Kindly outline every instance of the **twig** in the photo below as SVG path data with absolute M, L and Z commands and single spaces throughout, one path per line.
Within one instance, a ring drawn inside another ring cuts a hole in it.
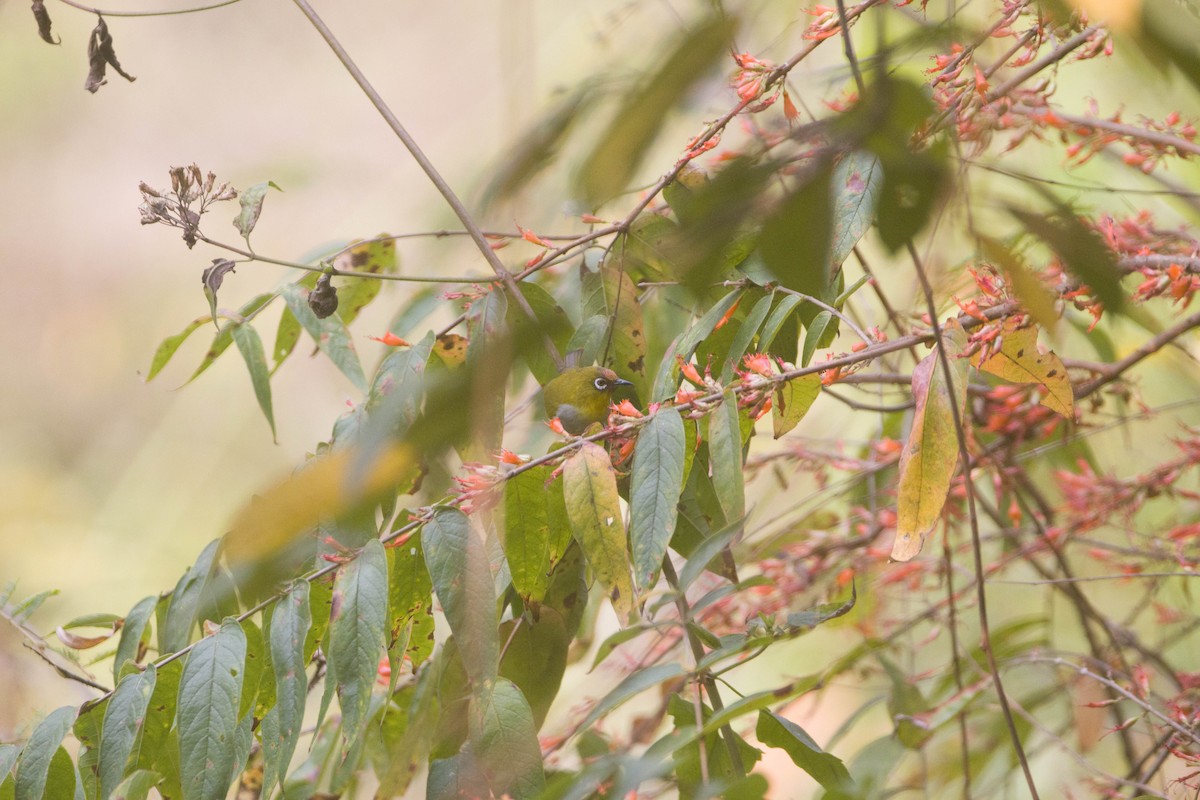
M 211 239 L 197 231 L 197 239 L 211 245 L 244 257 L 248 261 L 257 261 L 309 272 L 330 274 L 336 277 L 345 277 L 391 281 L 442 284 L 458 283 L 467 284 L 486 284 L 496 280 L 491 276 L 418 276 L 364 272 L 338 269 L 333 267 L 317 266 L 279 259 L 261 255 L 226 243 Z M 338 252 L 345 252 L 348 248 Z
M 1018 733 L 1003 685 L 990 637 L 981 543 L 974 491 L 970 469 L 971 459 L 967 444 L 963 420 L 957 404 L 951 402 L 950 407 L 958 445 L 960 467 L 968 508 L 968 517 L 972 537 L 978 614 L 980 624 L 981 646 L 985 654 L 1014 750 L 1023 771 L 1026 783 L 1034 800 L 1040 799 L 1025 752 Z M 906 245 L 923 290 L 931 321 L 935 338 L 941 342 L 941 330 L 932 288 L 911 239 Z M 939 346 L 936 351 L 947 386 L 953 386 L 953 370 L 944 347 Z
M 23 645 L 44 661 L 62 677 L 77 682 L 104 693 L 111 691 L 107 687 L 97 682 L 89 675 L 76 672 L 81 667 L 48 648 L 44 639 L 31 628 L 13 615 L 9 604 L 0 604 L 0 617 L 10 623 L 24 639 Z
M 458 218 L 495 274 L 503 284 L 511 298 L 528 318 L 536 330 L 541 329 L 538 317 L 520 290 L 513 276 L 492 249 L 480 228 L 456 194 L 354 61 L 329 28 L 306 0 L 292 0 L 331 48 L 336 56 L 433 184 Z M 543 330 L 542 339 L 547 352 L 557 367 L 562 368 L 563 359 L 556 346 Z
M 207 11 L 231 5 L 241 1 L 239 0 L 224 0 L 209 5 L 175 10 L 143 11 L 122 11 L 104 10 L 87 6 L 72 0 L 59 0 L 62 4 L 90 13 L 108 17 L 151 17 L 180 15 Z
M 1200 326 L 1200 311 L 1187 317 L 1148 340 L 1124 358 L 1107 365 L 1097 365 L 1102 367 L 1100 376 L 1081 384 L 1076 388 L 1075 395 L 1077 399 L 1084 399 L 1107 385 L 1117 380 L 1130 368 L 1189 331 Z
M 663 576 L 674 591 L 674 600 L 694 659 L 698 663 L 705 657 L 703 644 L 687 624 L 690 618 L 690 612 L 684 592 L 680 589 L 678 576 L 668 554 L 663 560 Z M 720 728 L 723 740 L 727 750 L 730 762 L 739 777 L 746 774 L 736 738 L 731 726 L 727 723 Z M 724 707 L 716 682 L 711 674 L 703 673 L 698 676 L 704 687 L 715 714 L 721 712 Z

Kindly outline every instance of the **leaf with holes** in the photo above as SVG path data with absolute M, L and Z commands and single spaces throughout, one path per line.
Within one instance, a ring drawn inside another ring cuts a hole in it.
M 573 531 L 583 550 L 589 565 L 609 594 L 621 624 L 627 624 L 634 610 L 634 594 L 625 528 L 620 504 L 616 475 L 607 451 L 595 443 L 586 443 L 566 460 L 563 470 L 563 483 L 567 514 Z

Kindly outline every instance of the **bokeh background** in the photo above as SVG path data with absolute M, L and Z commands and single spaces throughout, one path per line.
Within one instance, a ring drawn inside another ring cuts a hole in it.
M 456 227 L 441 199 L 298 10 L 285 1 L 247 0 L 207 13 L 149 18 L 107 17 L 119 59 L 136 83 L 112 75 L 95 96 L 83 91 L 87 42 L 95 17 L 50 0 L 58 48 L 40 41 L 26 3 L 0 3 L 0 309 L 0 586 L 15 580 L 14 598 L 60 588 L 31 621 L 42 632 L 87 611 L 126 612 L 139 598 L 168 589 L 250 495 L 285 474 L 328 435 L 333 422 L 356 398 L 351 385 L 325 360 L 293 357 L 273 380 L 278 443 L 259 413 L 244 366 L 232 349 L 193 384 L 183 386 L 208 345 L 211 328 L 195 333 L 153 383 L 143 381 L 158 342 L 207 312 L 199 275 L 220 252 L 201 244 L 189 252 L 174 229 L 140 226 L 138 182 L 168 186 L 167 169 L 193 163 L 240 188 L 271 179 L 285 190 L 270 193 L 252 240 L 257 253 L 296 261 L 355 238 Z M 446 178 L 467 198 L 477 198 L 489 172 L 511 157 L 511 143 L 564 89 L 597 72 L 625 81 L 705 3 L 662 0 L 411 2 L 407 0 L 324 1 L 317 8 Z M 1057 97 L 1078 110 L 1085 97 L 1099 97 L 1101 109 L 1154 114 L 1195 104 L 1190 89 L 1156 76 L 1135 53 L 1064 76 Z M 88 699 L 92 693 L 59 678 L 0 625 L 0 742 L 23 737 L 33 722 L 55 707 Z M 487 227 L 512 230 L 515 223 L 553 234 L 581 230 L 562 182 L 551 182 L 482 218 Z M 486 274 L 481 257 L 459 241 L 406 240 L 400 244 L 401 272 L 427 275 Z M 793 53 L 806 20 L 790 2 L 755 7 L 745 35 L 771 57 Z M 731 106 L 732 90 L 708 88 L 666 130 L 646 174 L 660 173 L 699 124 Z M 1195 396 L 1197 385 L 1192 355 L 1175 350 L 1142 370 L 1150 402 L 1160 404 Z M 1179 420 L 1168 418 L 1096 439 L 1095 447 L 1152 464 Z M 813 108 L 847 81 L 839 50 L 828 46 L 791 77 Z M 414 288 L 396 283 L 352 329 L 368 374 L 385 350 L 365 336 L 384 331 L 391 312 Z M 282 268 L 249 263 L 225 280 L 220 305 L 231 307 L 296 275 Z M 1196 215 L 1186 203 L 1087 194 L 1088 201 L 1121 213 L 1154 201 L 1172 226 Z M 239 246 L 235 202 L 215 209 L 203 224 L 208 235 Z M 1021 170 L 1060 169 L 1057 146 L 1022 149 Z M 186 0 L 105 0 L 108 9 L 184 8 Z M 1072 178 L 1112 182 L 1111 166 L 1098 159 Z M 785 675 L 802 669 L 790 662 L 762 668 Z M 824 419 L 825 431 L 840 430 L 836 410 Z M 515 248 L 509 261 L 518 264 L 532 253 Z M 996 178 L 999 199 L 1013 185 Z M 261 328 L 269 351 L 274 327 Z
M 201 244 L 189 252 L 174 229 L 140 225 L 138 181 L 166 188 L 169 167 L 194 163 L 241 188 L 271 179 L 284 189 L 269 196 L 252 242 L 259 253 L 292 260 L 359 237 L 453 227 L 453 219 L 434 190 L 293 4 L 248 0 L 205 13 L 149 18 L 106 17 L 121 65 L 138 79 L 132 84 L 113 74 L 95 96 L 84 91 L 87 41 L 96 17 L 53 1 L 48 6 L 61 47 L 40 41 L 27 3 L 0 3 L 0 254 L 7 297 L 0 323 L 0 584 L 16 581 L 15 599 L 53 588 L 62 590 L 32 618 L 43 632 L 87 611 L 123 613 L 142 597 L 168 589 L 250 495 L 296 466 L 329 432 L 355 391 L 326 360 L 295 357 L 274 379 L 277 445 L 257 408 L 244 366 L 233 348 L 193 384 L 183 386 L 206 349 L 212 329 L 197 331 L 153 383 L 143 381 L 158 342 L 207 312 L 199 274 L 220 252 Z M 477 193 L 483 172 L 554 92 L 658 26 L 679 24 L 666 5 L 606 3 L 420 3 L 387 1 L 319 4 L 317 8 L 444 174 L 464 196 Z M 59 705 L 87 700 L 87 690 L 60 680 L 4 627 L 0 632 L 0 741 L 21 737 L 38 717 Z M 468 248 L 445 242 L 401 244 L 402 271 L 424 274 L 486 274 L 486 264 Z M 227 278 L 220 305 L 230 308 L 294 275 L 281 268 L 252 263 Z M 359 323 L 355 342 L 369 372 L 385 350 L 365 335 L 384 332 L 389 313 L 412 288 L 395 284 Z M 205 232 L 238 245 L 236 200 L 205 216 Z M 103 8 L 115 10 L 184 8 L 188 2 L 110 0 Z M 269 349 L 274 327 L 262 328 Z

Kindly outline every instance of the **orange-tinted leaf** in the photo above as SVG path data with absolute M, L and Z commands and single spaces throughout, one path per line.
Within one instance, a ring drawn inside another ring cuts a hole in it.
M 1065 367 L 1054 351 L 1040 352 L 1037 345 L 1037 328 L 1023 327 L 1004 331 L 1001 349 L 982 362 L 976 357 L 971 360 L 979 368 L 1002 379 L 1016 383 L 1036 383 L 1043 389 L 1040 403 L 1069 420 L 1074 420 L 1073 391 Z
M 965 332 L 955 322 L 944 325 L 942 342 L 913 369 L 912 384 L 916 406 L 912 428 L 901 455 L 899 482 L 897 492 L 897 529 L 891 557 L 894 561 L 907 561 L 919 554 L 925 538 L 940 517 L 958 461 L 958 445 L 952 409 L 957 406 L 961 418 L 965 402 L 968 361 L 959 357 L 966 344 Z M 945 347 L 954 375 L 952 387 L 947 385 L 944 371 L 939 362 L 940 347 Z

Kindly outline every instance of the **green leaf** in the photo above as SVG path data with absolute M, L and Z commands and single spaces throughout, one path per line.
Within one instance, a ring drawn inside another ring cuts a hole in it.
M 162 340 L 155 352 L 145 380 L 149 382 L 163 369 L 186 339 L 193 333 L 209 321 L 210 317 L 199 317 L 191 322 L 179 333 Z
M 388 649 L 393 684 L 400 671 L 405 654 L 410 658 L 414 672 L 432 651 L 434 629 L 431 611 L 432 584 L 426 564 L 420 535 L 418 531 L 402 545 L 387 549 L 390 562 L 389 597 L 390 638 Z
M 625 233 L 617 237 L 613 245 L 613 258 L 622 270 L 636 279 L 663 280 L 674 280 L 679 274 L 679 267 L 674 263 L 680 226 L 662 213 L 642 212 L 633 222 Z
M 637 82 L 622 101 L 613 118 L 584 162 L 576 178 L 577 191 L 589 209 L 595 209 L 624 190 L 660 129 L 668 113 L 726 52 L 734 29 L 732 17 L 723 15 L 711 17 L 686 33 L 675 45 L 655 74 Z
M 233 778 L 237 764 L 236 743 L 237 714 L 242 687 L 246 647 L 245 634 L 236 622 L 226 621 L 214 635 L 202 639 L 189 654 L 179 686 L 178 705 L 178 723 L 183 795 L 185 800 L 224 800 Z
M 479 684 L 494 678 L 497 672 L 499 649 L 497 629 L 495 587 L 484 543 L 471 528 L 469 520 L 460 510 L 443 508 L 437 510 L 422 531 L 422 542 L 426 556 L 425 560 L 436 594 L 463 655 L 463 660 L 472 681 Z
M 676 775 L 682 797 L 717 797 L 733 800 L 738 796 L 717 789 L 728 787 L 729 783 L 742 775 L 761 759 L 761 751 L 750 745 L 740 736 L 730 729 L 723 733 L 731 736 L 742 763 L 740 770 L 734 766 L 722 734 L 710 733 L 703 737 L 703 748 L 698 736 L 673 752 Z M 695 729 L 697 725 L 697 708 L 694 703 L 677 694 L 669 698 L 667 706 L 676 731 Z M 711 718 L 712 711 L 707 705 L 701 704 L 699 710 L 701 721 Z M 702 756 L 707 769 L 700 769 Z
M 267 191 L 271 188 L 282 191 L 272 180 L 253 185 L 240 193 L 239 200 L 241 209 L 233 224 L 249 244 L 249 238 L 258 220 Z
M 0 744 L 0 785 L 9 777 L 21 751 L 21 747 L 14 744 Z
M 686 562 L 679 573 L 679 591 L 685 591 L 723 549 L 729 546 L 740 531 L 739 519 L 734 517 L 735 523 L 722 530 L 714 533 L 706 539 L 690 553 Z
M 559 370 L 544 344 L 547 337 L 552 341 L 560 353 L 565 351 L 574 333 L 574 329 L 568 316 L 548 291 L 538 284 L 525 281 L 518 284 L 519 289 L 537 319 L 536 325 L 516 302 L 509 302 L 507 310 L 507 325 L 512 332 L 517 352 L 526 363 L 536 380 L 543 385 L 558 375 Z
M 148 770 L 137 770 L 131 774 L 117 786 L 111 796 L 111 800 L 146 800 L 150 791 L 161 780 L 161 776 L 156 772 Z
M 277 440 L 275 422 L 273 413 L 270 377 L 261 339 L 254 327 L 247 323 L 235 325 L 232 330 L 232 336 L 246 364 L 259 406 L 271 429 L 273 440 Z
M 388 603 L 388 571 L 386 555 L 381 543 L 373 538 L 363 548 L 358 557 L 340 567 L 334 585 L 333 615 L 330 624 L 329 664 L 337 683 L 337 694 L 342 712 L 345 742 L 342 753 L 361 736 L 366 724 L 371 694 L 378 672 L 379 661 L 385 645 Z
M 784 325 L 798 305 L 802 302 L 800 298 L 791 294 L 783 294 L 767 319 L 760 334 L 758 352 L 767 352 L 781 331 Z
M 772 410 L 773 416 L 773 434 L 775 439 L 780 438 L 795 428 L 811 407 L 820 393 L 822 385 L 820 375 L 815 373 L 790 380 L 777 386 L 773 398 Z
M 877 155 L 883 176 L 876 202 L 878 231 L 886 248 L 893 252 L 902 247 L 926 225 L 948 176 L 945 139 L 939 139 L 923 149 L 915 150 L 910 147 L 913 135 L 936 110 L 926 88 L 915 82 L 886 75 L 869 86 L 859 104 L 840 121 L 848 128 L 842 134 L 864 143 L 866 149 Z
M 609 594 L 621 624 L 626 625 L 634 611 L 634 591 L 627 545 L 627 537 L 620 505 L 616 475 L 607 451 L 595 443 L 586 443 L 567 459 L 563 467 L 563 487 L 567 513 L 573 532 L 583 550 L 589 565 Z
M 128 769 L 153 769 L 162 775 L 161 793 L 165 796 L 179 797 L 182 791 L 178 789 L 180 781 L 179 748 L 173 732 L 183 663 L 178 659 L 156 670 L 155 686 L 147 707 L 145 720 L 128 761 Z
M 500 286 L 495 286 L 488 294 L 472 303 L 467 319 L 469 335 L 466 357 L 466 366 L 477 388 L 466 404 L 469 416 L 462 423 L 472 431 L 471 448 L 464 457 L 469 460 L 483 460 L 491 457 L 501 445 L 504 426 L 506 381 L 508 377 L 508 360 L 511 356 L 510 331 L 506 323 L 508 298 Z
M 820 310 L 807 325 L 807 331 L 805 336 L 800 365 L 803 367 L 807 367 L 816 351 L 827 337 L 827 331 L 836 330 L 838 323 L 828 310 Z
M 758 300 L 739 328 L 733 339 L 721 370 L 721 381 L 727 383 L 733 378 L 734 372 L 742 358 L 748 350 L 771 309 L 774 297 L 770 294 L 766 294 Z
M 22 623 L 29 619 L 41 606 L 46 600 L 59 594 L 61 590 L 55 589 L 44 590 L 33 595 L 16 605 L 10 612 L 12 619 L 18 623 Z
M 293 351 L 300 338 L 302 328 L 299 321 L 289 308 L 285 306 L 280 317 L 276 332 L 272 355 L 274 363 L 272 372 L 276 371 Z M 309 290 L 314 288 L 321 273 L 310 272 L 292 283 Z
M 72 728 L 73 735 L 79 742 L 78 766 L 82 795 L 89 800 L 100 797 L 100 755 L 103 721 L 111 696 L 106 696 L 84 703 L 80 708 Z
M 220 540 L 213 540 L 203 550 L 195 563 L 179 581 L 172 593 L 165 621 L 160 632 L 160 644 L 164 653 L 178 651 L 188 644 L 205 589 L 213 572 L 216 555 L 220 544 Z
M 51 759 L 44 791 L 44 798 L 66 798 L 83 797 L 82 788 L 77 786 L 77 776 L 74 764 L 66 748 L 59 746 Z
M 737 396 L 731 388 L 724 392 L 721 404 L 706 417 L 708 432 L 707 436 L 712 470 L 713 485 L 726 520 L 732 522 L 745 517 L 745 505 L 741 431 Z
M 374 274 L 395 274 L 398 270 L 398 263 L 395 240 L 382 234 L 374 240 L 354 243 L 351 249 L 338 256 L 334 263 L 335 269 Z M 349 326 L 366 306 L 379 295 L 383 281 L 375 279 L 345 276 L 339 279 L 338 292 L 338 313 L 344 325 Z
M 535 728 L 540 728 L 559 690 L 566 666 L 571 638 L 568 634 L 562 615 L 552 607 L 541 607 L 536 621 L 526 617 L 507 621 L 500 627 L 500 639 L 506 643 L 499 671 L 500 676 L 511 681 L 519 688 L 531 707 Z
M 47 788 L 52 762 L 60 748 L 62 742 L 75 720 L 76 712 L 75 707 L 67 706 L 56 709 L 45 717 L 36 727 L 21 752 L 15 771 L 15 785 L 16 797 L 40 800 Z
M 517 800 L 536 797 L 545 785 L 541 753 L 531 709 L 521 692 L 513 683 L 503 678 L 482 684 L 471 699 L 470 734 L 476 756 L 486 775 L 494 796 L 509 796 Z
M 831 754 L 824 752 L 802 728 L 789 720 L 771 712 L 765 710 L 760 712 L 755 732 L 757 740 L 766 746 L 783 749 L 797 766 L 827 789 L 832 791 L 855 792 L 855 787 L 848 771 L 842 761 Z
M 246 638 L 246 653 L 242 693 L 239 701 L 238 718 L 242 718 L 251 713 L 257 718 L 256 712 L 259 706 L 259 696 L 261 688 L 265 700 L 269 700 L 269 705 L 274 705 L 274 682 L 263 632 L 253 620 L 247 619 L 240 622 Z M 264 674 L 268 677 L 271 685 L 269 689 L 262 688 Z
M 883 171 L 877 158 L 867 151 L 855 150 L 843 157 L 834 168 L 831 182 L 833 194 L 833 221 L 830 260 L 835 270 L 843 263 L 872 225 L 883 178 Z
M 307 294 L 296 283 L 284 284 L 280 291 L 290 310 L 302 326 L 314 339 L 321 350 L 350 381 L 353 385 L 363 393 L 367 392 L 367 383 L 362 367 L 350 336 L 344 325 L 336 314 L 320 320 L 308 305 Z
M 1105 310 L 1117 314 L 1125 312 L 1126 298 L 1121 286 L 1121 273 L 1114 254 L 1097 233 L 1085 227 L 1067 206 L 1059 205 L 1056 214 L 1048 215 L 1010 207 L 1010 211 L 1032 233 L 1049 245 L 1061 259 L 1069 271 L 1089 287 L 1090 291 L 1103 302 Z
M 269 713 L 274 714 L 276 723 L 269 737 L 264 729 L 262 736 L 264 759 L 264 794 L 270 794 L 276 784 L 281 783 L 295 751 L 302 727 L 307 693 L 306 659 L 304 651 L 304 644 L 311 625 L 309 582 L 296 580 L 276 604 L 270 619 L 268 637 L 275 683 L 276 705 Z
M 159 597 L 152 595 L 141 599 L 125 617 L 114 659 L 113 670 L 114 682 L 119 680 L 122 669 L 127 661 L 136 661 L 143 644 L 147 639 L 149 621 L 154 612 Z
M 145 724 L 147 711 L 157 678 L 156 667 L 151 663 L 144 672 L 127 675 L 116 687 L 105 709 L 99 752 L 100 797 L 108 798 L 124 777 L 131 754 Z
M 640 430 L 634 452 L 630 492 L 631 522 L 630 533 L 636 585 L 644 590 L 652 587 L 676 524 L 678 501 L 682 490 L 685 446 L 683 424 L 678 412 L 672 408 L 663 408 Z
M 647 381 L 645 357 L 647 349 L 643 314 L 638 291 L 631 277 L 611 259 L 606 259 L 598 272 L 584 272 L 582 279 L 583 304 L 585 316 L 601 315 L 609 319 L 606 346 L 600 349 L 608 354 L 603 363 L 614 370 L 620 377 L 632 381 L 640 399 L 646 397 Z
M 959 357 L 966 344 L 966 333 L 956 324 L 943 326 L 943 341 L 914 368 L 912 376 L 913 395 L 916 402 L 912 427 L 901 454 L 897 492 L 897 530 L 891 556 L 895 561 L 909 561 L 919 553 L 926 537 L 940 517 L 958 464 L 959 449 L 953 409 L 957 407 L 959 420 L 963 418 L 966 396 L 968 360 Z M 954 378 L 953 385 L 948 387 L 939 357 L 944 347 Z
M 617 631 L 604 640 L 598 648 L 589 672 L 593 671 L 616 649 L 621 645 L 638 637 L 647 632 L 661 627 L 660 623 L 650 623 L 642 622 Z
M 576 122 L 600 94 L 593 85 L 583 85 L 563 97 L 518 138 L 512 146 L 505 149 L 502 159 L 483 193 L 481 204 L 485 209 L 517 192 L 556 158 L 561 145 Z
M 563 484 L 553 480 L 553 469 L 548 465 L 542 465 L 525 471 L 506 481 L 504 487 L 504 526 L 503 547 L 514 587 L 524 600 L 540 603 L 545 596 L 553 569 L 570 543 L 571 529 L 560 522 L 567 517 L 563 502 Z
M 233 343 L 232 329 L 241 323 L 229 322 L 223 325 L 215 336 L 200 363 L 186 382 L 190 383 L 209 368 L 216 360 Z M 238 316 L 247 319 L 276 297 L 276 293 L 262 293 L 253 298 L 238 309 Z
M 783 286 L 813 297 L 822 297 L 832 280 L 831 251 L 834 217 L 832 190 L 832 168 L 823 162 L 805 175 L 803 184 L 790 194 L 764 224 L 759 241 L 759 250 L 767 267 Z
M 686 674 L 686 670 L 679 663 L 660 663 L 645 668 L 631 674 L 622 681 L 593 707 L 578 729 L 586 730 L 602 717 L 631 698 L 646 690 Z
M 741 298 L 745 290 L 738 287 L 728 293 L 712 306 L 683 334 L 667 350 L 657 372 L 651 394 L 651 401 L 658 402 L 673 397 L 679 387 L 679 368 L 676 356 L 686 361 L 690 360 L 702 342 L 712 334 L 717 325 Z

